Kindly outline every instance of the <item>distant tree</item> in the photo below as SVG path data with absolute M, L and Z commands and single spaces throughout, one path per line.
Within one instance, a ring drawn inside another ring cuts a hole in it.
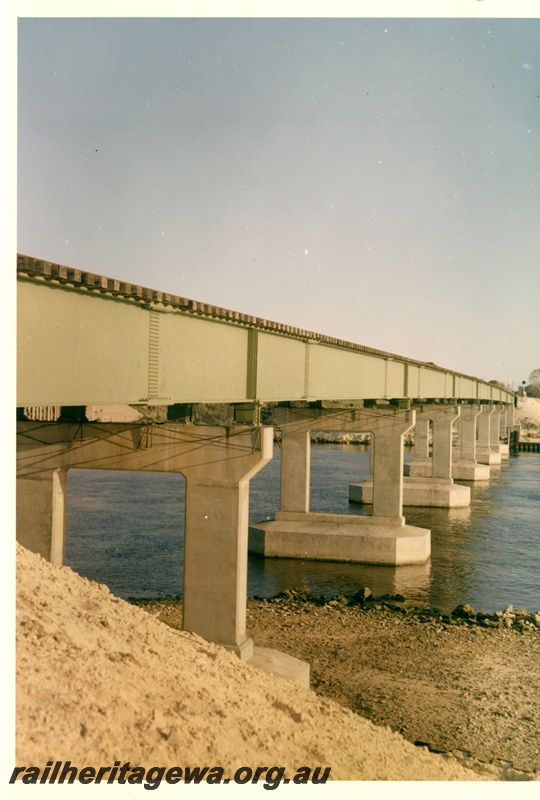
M 540 398 L 540 368 L 536 368 L 530 373 L 529 378 L 529 383 L 525 388 L 526 394 L 530 397 Z

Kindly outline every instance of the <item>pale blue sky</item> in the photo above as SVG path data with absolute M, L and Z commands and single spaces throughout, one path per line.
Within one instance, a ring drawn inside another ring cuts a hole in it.
M 436 363 L 487 379 L 521 382 L 540 361 L 540 19 L 35 19 L 19 20 L 19 252 Z

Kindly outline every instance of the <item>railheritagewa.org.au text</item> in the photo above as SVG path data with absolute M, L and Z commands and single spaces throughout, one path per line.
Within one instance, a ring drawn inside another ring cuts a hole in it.
M 231 784 L 241 785 L 262 783 L 262 788 L 269 790 L 277 789 L 281 784 L 325 784 L 330 775 L 331 768 L 301 766 L 293 770 L 281 766 L 239 767 L 230 778 L 230 772 L 219 766 L 174 766 L 170 767 L 152 766 L 147 768 L 139 765 L 133 766 L 128 762 L 115 761 L 114 765 L 97 767 L 89 766 L 77 767 L 69 761 L 48 761 L 45 767 L 31 766 L 18 766 L 14 768 L 9 783 L 20 781 L 25 784 L 116 784 L 141 785 L 148 790 L 156 790 L 162 782 L 168 784 Z

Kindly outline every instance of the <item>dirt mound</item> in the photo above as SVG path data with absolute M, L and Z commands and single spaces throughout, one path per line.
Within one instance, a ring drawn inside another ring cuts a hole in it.
M 518 404 L 515 413 L 515 420 L 516 424 L 520 424 L 522 428 L 522 433 L 533 432 L 540 432 L 540 398 L 527 398 L 518 398 Z
M 284 766 L 291 777 L 300 766 L 331 766 L 331 780 L 478 780 L 478 776 L 454 762 L 414 747 L 397 733 L 375 725 L 330 701 L 244 664 L 227 651 L 186 632 L 175 631 L 143 611 L 111 595 L 108 589 L 78 576 L 68 568 L 55 568 L 38 556 L 18 546 L 17 553 L 17 765 L 44 765 L 48 761 L 69 761 L 80 766 L 112 765 L 114 761 L 150 766 L 221 765 L 227 777 L 243 766 Z

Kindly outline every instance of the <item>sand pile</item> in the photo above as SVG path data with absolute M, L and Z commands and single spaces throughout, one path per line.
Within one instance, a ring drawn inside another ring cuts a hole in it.
M 540 432 L 540 398 L 533 398 L 527 397 L 525 398 L 518 398 L 518 403 L 515 412 L 515 423 L 522 425 L 522 433 L 533 432 Z
M 291 777 L 300 766 L 331 766 L 331 780 L 479 780 L 455 762 L 416 748 L 390 729 L 378 727 L 329 700 L 243 664 L 234 655 L 191 634 L 173 630 L 144 611 L 111 595 L 106 587 L 88 581 L 67 568 L 53 567 L 39 556 L 17 546 L 17 765 L 44 765 L 48 761 L 69 761 L 80 766 L 112 765 L 116 761 L 149 766 L 222 766 L 229 777 L 241 766 L 284 766 Z

